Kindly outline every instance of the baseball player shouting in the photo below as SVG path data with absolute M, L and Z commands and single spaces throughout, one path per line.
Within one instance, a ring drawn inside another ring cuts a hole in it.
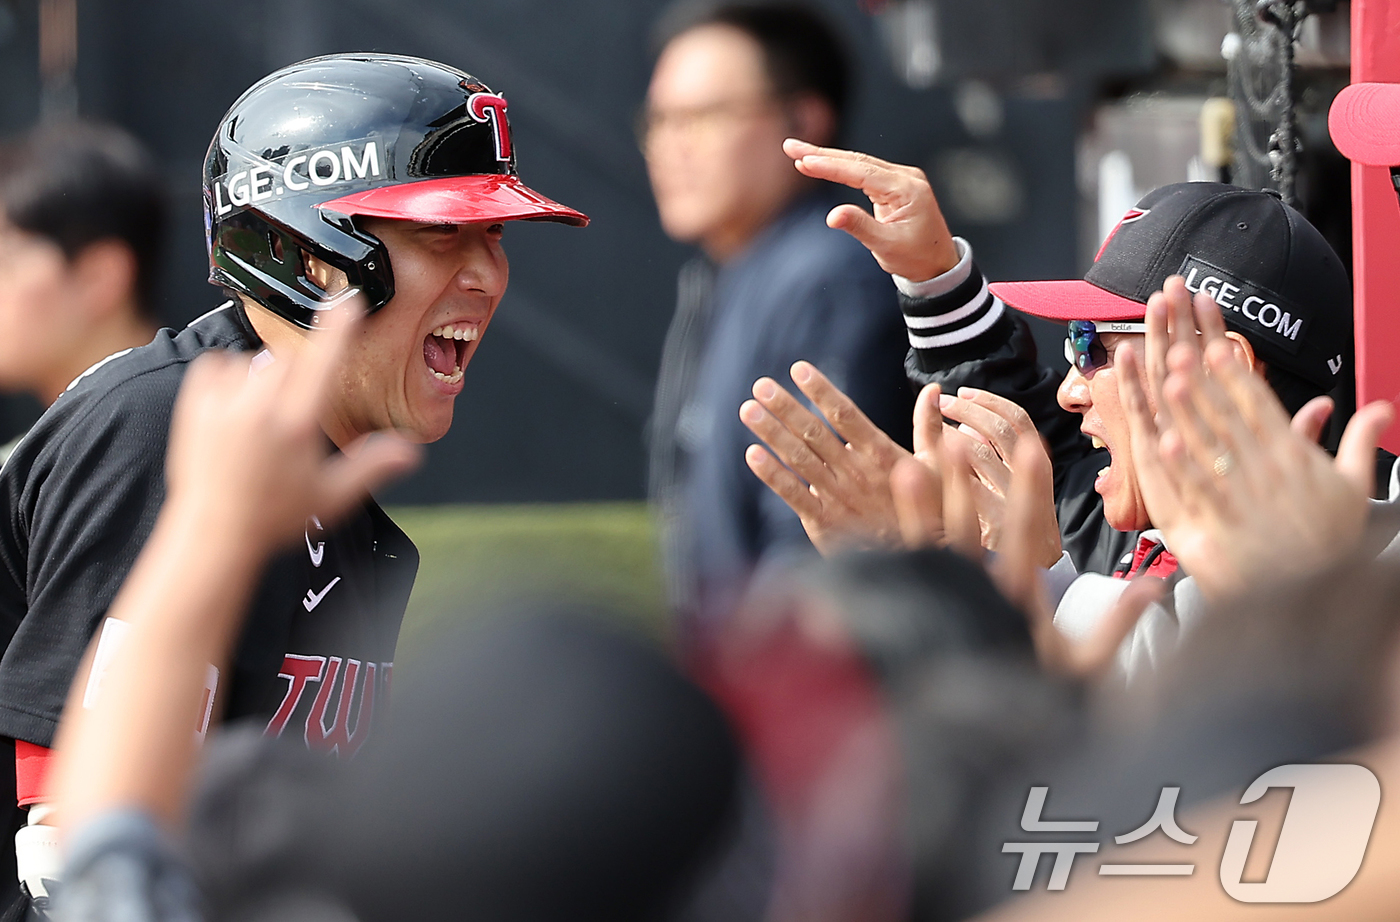
M 162 330 L 149 345 L 109 357 L 77 378 L 21 443 L 0 473 L 0 619 L 5 647 L 0 663 L 0 736 L 14 741 L 18 805 L 32 805 L 27 826 L 16 808 L 18 878 L 38 906 L 53 874 L 51 828 L 43 825 L 48 750 L 70 685 L 93 636 L 98 636 L 87 688 L 95 696 L 105 658 L 121 640 L 123 625 L 104 616 L 147 537 L 164 498 L 164 459 L 172 406 L 188 363 L 208 349 L 254 352 L 253 370 L 303 349 L 336 305 L 361 298 L 369 312 L 345 352 L 321 428 L 340 450 L 377 431 L 394 430 L 418 442 L 432 442 L 447 433 L 466 368 L 507 286 L 508 267 L 501 243 L 503 221 L 540 220 L 583 226 L 588 218 L 525 187 L 518 179 L 505 99 L 470 74 L 410 56 L 330 55 L 293 65 L 262 79 L 237 100 L 218 126 L 203 169 L 211 280 L 236 296 L 180 331 Z M 229 662 L 212 664 L 195 732 L 203 733 L 212 715 L 260 720 L 270 735 L 302 739 L 309 748 L 350 758 L 364 745 L 384 709 L 398 629 L 417 567 L 417 549 L 372 500 L 333 530 L 308 520 L 304 546 L 274 560 L 257 590 L 240 644 Z

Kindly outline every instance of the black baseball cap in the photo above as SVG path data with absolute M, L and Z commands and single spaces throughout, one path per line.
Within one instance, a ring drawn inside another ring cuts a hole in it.
M 1209 292 L 1221 307 L 1226 325 L 1246 337 L 1261 360 L 1328 390 L 1335 386 L 1352 350 L 1352 294 L 1347 269 L 1323 237 L 1304 217 L 1273 194 L 1216 183 L 1193 182 L 1163 186 L 1144 196 L 1111 232 L 1083 280 L 997 283 L 990 290 L 1006 303 L 1029 314 L 1055 320 L 1132 321 L 1144 318 L 1146 302 L 1173 274 L 1185 277 L 1189 290 Z

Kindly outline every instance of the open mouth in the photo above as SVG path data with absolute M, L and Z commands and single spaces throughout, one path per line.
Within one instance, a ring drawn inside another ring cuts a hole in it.
M 446 325 L 435 329 L 424 339 L 424 358 L 430 370 L 437 379 L 449 385 L 459 383 L 463 377 L 463 372 L 471 342 L 476 341 L 480 334 L 479 325 L 472 323 L 458 323 Z
M 1107 443 L 1101 438 L 1095 435 L 1089 434 L 1093 449 L 1109 449 Z M 1110 463 L 1101 469 L 1098 473 L 1096 479 L 1100 481 L 1107 476 L 1112 466 L 1112 453 L 1110 449 Z

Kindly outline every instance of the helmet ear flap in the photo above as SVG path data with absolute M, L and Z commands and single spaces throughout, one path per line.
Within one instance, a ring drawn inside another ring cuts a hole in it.
M 356 259 L 346 260 L 336 249 L 329 250 L 325 261 L 345 272 L 350 285 L 358 290 L 365 301 L 367 312 L 374 312 L 386 305 L 395 293 L 392 265 L 387 248 L 378 238 L 356 226 L 352 217 L 329 212 L 320 212 L 323 222 L 367 246 L 367 252 Z
M 364 297 L 368 312 L 385 306 L 394 294 L 392 269 L 387 250 L 377 238 L 357 230 L 349 218 L 320 220 L 317 234 L 338 239 L 317 240 L 298 232 L 250 208 L 222 223 L 212 252 L 210 281 L 249 297 L 301 328 L 314 330 L 319 324 L 319 315 L 343 299 L 343 292 L 333 291 L 329 274 L 308 266 L 307 257 L 344 274 L 349 286 Z
M 297 248 L 301 264 L 301 272 L 299 277 L 308 285 L 319 289 L 324 293 L 323 301 L 334 297 L 350 287 L 347 274 L 342 270 L 318 258 L 304 249 Z M 274 237 L 276 241 L 280 243 L 280 237 Z

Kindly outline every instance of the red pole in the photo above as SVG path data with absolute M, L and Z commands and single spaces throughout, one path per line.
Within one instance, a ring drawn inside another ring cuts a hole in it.
M 1352 165 L 1356 367 L 1359 405 L 1372 400 L 1400 398 L 1400 288 L 1400 205 L 1387 168 Z M 1351 54 L 1353 82 L 1400 83 L 1400 2 L 1389 0 L 1352 0 Z M 1381 441 L 1391 452 L 1400 452 L 1400 427 L 1392 427 Z

